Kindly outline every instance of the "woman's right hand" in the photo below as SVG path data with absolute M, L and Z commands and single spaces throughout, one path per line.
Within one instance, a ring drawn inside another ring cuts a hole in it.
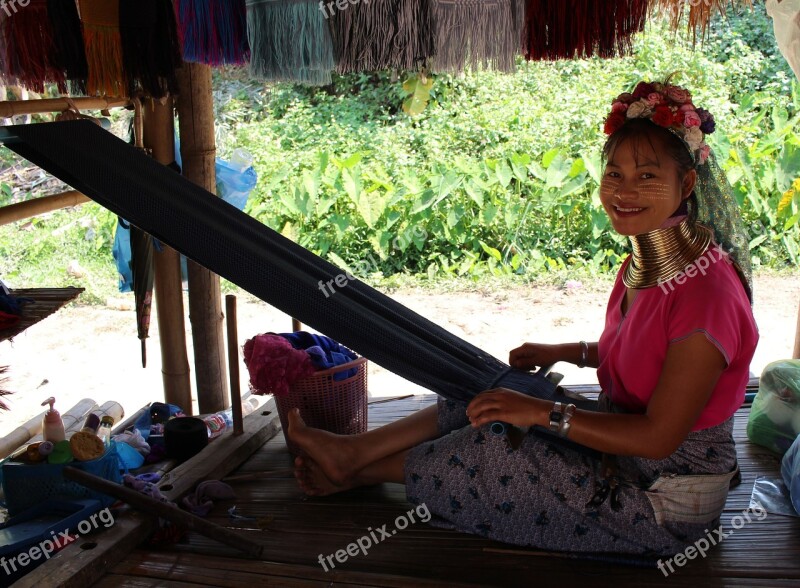
M 561 345 L 533 343 L 526 343 L 521 346 L 512 350 L 509 356 L 509 363 L 512 367 L 523 370 L 532 370 L 537 367 L 544 366 L 549 366 L 558 362 L 566 359 L 565 351 Z

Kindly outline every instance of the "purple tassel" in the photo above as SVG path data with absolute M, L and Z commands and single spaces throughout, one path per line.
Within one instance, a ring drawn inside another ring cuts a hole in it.
M 188 62 L 204 63 L 208 65 L 243 64 L 249 60 L 250 52 L 247 36 L 246 11 L 245 0 L 177 0 L 178 25 L 183 45 L 183 59 Z

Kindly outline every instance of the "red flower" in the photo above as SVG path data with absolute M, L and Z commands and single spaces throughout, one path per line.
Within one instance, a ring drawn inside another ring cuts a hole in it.
M 651 94 L 657 92 L 652 84 L 644 82 L 640 82 L 637 86 L 633 93 L 633 97 L 638 99 L 647 98 Z
M 627 119 L 625 115 L 621 113 L 613 113 L 609 115 L 605 122 L 604 131 L 607 135 L 611 135 L 624 125 Z
M 656 124 L 662 127 L 669 127 L 673 125 L 675 118 L 672 111 L 669 107 L 665 106 L 658 106 L 655 110 L 655 112 L 652 117 L 652 121 Z
M 683 127 L 685 118 L 685 113 L 681 111 L 676 111 L 673 116 L 673 125 L 675 125 Z

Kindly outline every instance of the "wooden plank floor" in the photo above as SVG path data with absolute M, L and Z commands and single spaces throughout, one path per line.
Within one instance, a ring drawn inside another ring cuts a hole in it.
M 707 558 L 693 560 L 667 578 L 659 570 L 567 558 L 556 554 L 544 554 L 496 543 L 474 536 L 437 529 L 421 524 L 413 525 L 325 573 L 317 557 L 333 553 L 384 524 L 392 529 L 395 519 L 412 508 L 405 500 L 403 486 L 391 484 L 359 489 L 328 498 L 305 498 L 290 473 L 291 461 L 281 434 L 266 444 L 233 475 L 276 471 L 275 478 L 232 483 L 240 497 L 235 502 L 239 514 L 256 519 L 231 521 L 226 512 L 233 502 L 217 504 L 210 520 L 240 530 L 269 545 L 269 561 L 254 561 L 203 537 L 192 535 L 183 543 L 169 548 L 138 548 L 95 585 L 104 587 L 195 586 L 415 586 L 458 585 L 629 586 L 713 587 L 718 586 L 800 586 L 800 519 L 769 514 L 762 522 L 754 519 L 711 550 Z M 779 477 L 779 459 L 768 451 L 748 443 L 745 434 L 747 407 L 738 412 L 736 432 L 743 482 L 731 491 L 722 520 L 726 531 L 731 530 L 731 519 L 746 510 L 756 475 Z M 370 405 L 370 427 L 391 422 L 436 400 L 432 394 Z

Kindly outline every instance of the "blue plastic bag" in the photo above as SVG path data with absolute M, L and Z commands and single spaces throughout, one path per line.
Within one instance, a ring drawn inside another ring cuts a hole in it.
M 800 515 L 800 436 L 798 436 L 782 459 L 781 473 L 785 484 L 789 490 L 792 504 L 796 512 Z

